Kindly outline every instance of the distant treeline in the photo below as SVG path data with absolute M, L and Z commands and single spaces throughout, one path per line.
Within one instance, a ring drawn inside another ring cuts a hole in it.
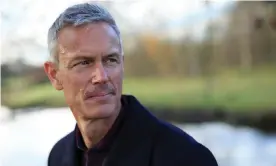
M 257 66 L 267 64 L 276 64 L 276 37 L 274 29 L 276 26 L 276 5 L 272 2 L 255 2 L 237 2 L 233 9 L 226 15 L 227 22 L 226 29 L 222 36 L 220 32 L 221 22 L 210 20 L 209 26 L 206 30 L 206 35 L 203 41 L 194 41 L 191 37 L 187 36 L 179 41 L 174 41 L 166 39 L 161 39 L 157 36 L 151 34 L 131 36 L 136 40 L 136 46 L 132 49 L 125 50 L 125 71 L 127 76 L 173 76 L 182 77 L 210 75 L 214 74 L 230 67 L 243 71 L 250 71 Z M 32 67 L 25 64 L 19 60 L 11 64 L 7 64 L 1 65 L 2 85 L 3 87 L 5 78 L 17 76 L 24 77 L 28 77 L 29 81 L 33 81 L 37 83 L 48 81 L 42 67 Z M 127 44 L 127 38 L 124 44 Z
M 158 36 L 150 35 L 141 35 L 136 38 L 137 43 L 136 47 L 126 54 L 132 56 L 126 56 L 126 72 L 128 75 L 147 76 L 157 75 L 166 76 L 176 76 L 185 77 L 189 76 L 210 75 L 228 68 L 235 68 L 242 71 L 250 71 L 260 65 L 269 64 L 276 65 L 276 3 L 257 1 L 255 2 L 237 2 L 234 7 L 225 17 L 227 24 L 226 26 L 222 26 L 220 21 L 210 20 L 209 26 L 206 30 L 206 35 L 204 41 L 194 41 L 188 36 L 180 41 L 160 40 Z M 221 31 L 220 27 L 227 27 L 221 36 Z

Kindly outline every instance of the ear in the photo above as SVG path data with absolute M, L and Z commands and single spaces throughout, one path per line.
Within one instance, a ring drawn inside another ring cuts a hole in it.
M 53 87 L 57 90 L 62 90 L 63 88 L 61 80 L 60 82 L 61 77 L 60 79 L 58 72 L 59 72 L 57 65 L 52 62 L 47 61 L 47 62 L 44 63 L 44 70 L 50 81 Z

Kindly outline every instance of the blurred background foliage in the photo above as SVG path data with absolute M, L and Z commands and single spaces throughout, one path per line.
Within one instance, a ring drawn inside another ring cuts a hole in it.
M 211 150 L 221 166 L 276 166 L 276 160 L 276 55 L 276 3 L 272 1 L 207 1 L 199 0 L 189 1 L 179 0 L 161 1 L 157 0 L 133 1 L 124 0 L 114 3 L 110 1 L 100 2 L 110 10 L 117 22 L 122 34 L 125 57 L 125 76 L 123 89 L 124 93 L 134 95 L 157 116 L 175 124 Z M 50 83 L 43 69 L 43 63 L 48 57 L 46 37 L 48 28 L 59 13 L 66 7 L 84 0 L 4 0 L 0 2 L 1 16 L 1 95 L 0 128 L 1 135 L 0 148 L 0 166 L 37 165 L 44 166 L 49 152 L 54 143 L 75 127 L 75 121 L 64 100 L 62 91 L 56 91 Z
M 204 32 L 204 38 L 198 39 L 189 34 L 184 35 L 176 39 L 166 37 L 161 33 L 156 34 L 151 31 L 144 31 L 137 33 L 127 34 L 123 32 L 123 41 L 125 48 L 125 70 L 124 93 L 132 94 L 136 96 L 149 106 L 159 108 L 175 108 L 179 109 L 192 108 L 201 108 L 205 109 L 218 107 L 226 110 L 239 111 L 260 111 L 276 109 L 276 7 L 276 3 L 259 1 L 260 2 L 249 2 L 237 1 L 226 13 L 222 19 L 210 18 Z M 23 58 L 18 58 L 17 60 L 1 64 L 1 103 L 11 108 L 44 107 L 61 107 L 65 106 L 62 92 L 58 92 L 54 90 L 44 72 L 42 65 L 31 65 L 25 62 Z M 38 49 L 41 47 L 33 39 L 17 40 L 13 40 L 4 43 L 5 49 L 9 50 L 26 43 Z M 111 10 L 117 18 L 121 16 L 115 10 Z M 158 27 L 162 27 L 164 22 L 160 21 Z M 196 29 L 200 27 L 195 26 L 191 29 Z M 205 7 L 209 7 L 208 0 Z

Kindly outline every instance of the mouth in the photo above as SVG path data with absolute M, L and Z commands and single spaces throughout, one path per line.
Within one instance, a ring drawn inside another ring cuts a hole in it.
M 108 92 L 94 93 L 89 93 L 89 92 L 85 94 L 85 98 L 83 99 L 88 100 L 95 99 L 99 99 L 111 96 L 112 95 L 114 94 L 112 92 Z

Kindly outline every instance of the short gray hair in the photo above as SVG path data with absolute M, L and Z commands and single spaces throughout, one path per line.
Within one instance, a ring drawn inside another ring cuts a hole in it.
M 80 3 L 82 4 L 77 4 L 69 7 L 62 12 L 49 29 L 48 34 L 48 49 L 50 54 L 51 60 L 57 63 L 58 63 L 58 51 L 57 46 L 58 32 L 63 28 L 67 26 L 80 26 L 88 23 L 101 22 L 105 22 L 109 24 L 115 31 L 120 41 L 121 47 L 122 47 L 120 32 L 113 17 L 112 16 L 106 9 L 101 6 L 97 4 L 87 3 Z

